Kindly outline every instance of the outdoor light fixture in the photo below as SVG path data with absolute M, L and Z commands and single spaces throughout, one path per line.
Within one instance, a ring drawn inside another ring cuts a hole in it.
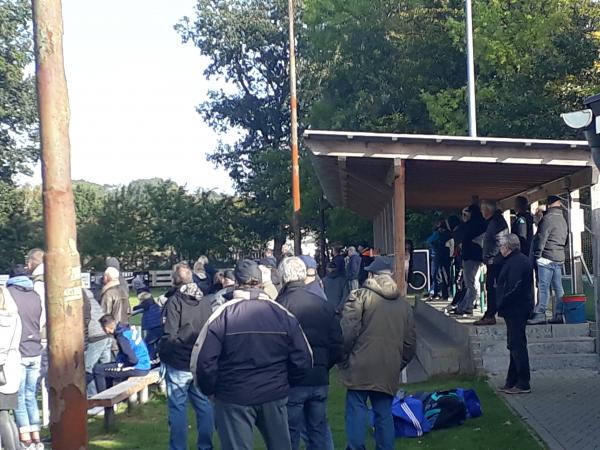
M 583 110 L 561 114 L 561 117 L 566 124 L 573 129 L 582 130 L 590 146 L 593 160 L 595 165 L 600 169 L 600 93 L 584 100 L 584 105 L 588 108 Z

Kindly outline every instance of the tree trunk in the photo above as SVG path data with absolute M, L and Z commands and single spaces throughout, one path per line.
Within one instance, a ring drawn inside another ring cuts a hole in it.
M 286 241 L 286 236 L 284 231 L 283 230 L 279 230 L 278 234 L 274 237 L 274 246 L 273 253 L 275 257 L 278 261 L 281 260 L 282 254 L 282 248 Z

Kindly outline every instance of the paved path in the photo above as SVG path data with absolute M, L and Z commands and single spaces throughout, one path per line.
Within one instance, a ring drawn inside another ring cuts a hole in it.
M 532 393 L 525 395 L 510 395 L 502 394 L 509 404 L 544 441 L 550 450 L 587 450 L 600 449 L 600 376 L 596 370 L 577 370 L 538 371 L 532 373 Z M 489 381 L 495 387 L 500 387 L 504 380 L 499 377 L 495 377 Z

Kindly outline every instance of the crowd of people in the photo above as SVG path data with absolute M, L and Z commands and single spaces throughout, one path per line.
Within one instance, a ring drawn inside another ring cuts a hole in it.
M 507 327 L 510 364 L 505 390 L 514 393 L 529 392 L 529 364 L 525 326 L 549 323 L 557 324 L 564 323 L 562 274 L 568 240 L 568 227 L 560 197 L 552 195 L 547 198 L 545 205 L 532 214 L 527 198 L 521 196 L 516 198 L 514 208 L 515 214 L 510 227 L 494 201 L 483 201 L 475 203 L 463 209 L 461 221 L 456 215 L 436 223 L 433 232 L 427 240 L 430 248 L 432 281 L 428 300 L 448 300 L 455 291 L 448 313 L 465 317 L 471 316 L 480 296 L 482 270 L 485 277 L 485 295 L 487 306 L 483 317 L 473 325 L 484 326 L 496 324 L 496 315 L 503 316 Z M 555 300 L 551 319 L 547 318 L 546 313 L 550 302 L 552 290 Z M 535 294 L 537 285 L 537 302 Z
M 278 262 L 270 250 L 259 260 L 240 260 L 232 270 L 215 271 L 203 255 L 193 263 L 181 262 L 172 268 L 172 288 L 156 298 L 140 276 L 132 281 L 140 303 L 131 308 L 128 285 L 115 258 L 107 258 L 101 288 L 94 292 L 83 288 L 84 354 L 88 398 L 131 376 L 142 376 L 159 365 L 165 378 L 168 398 L 169 446 L 171 450 L 187 449 L 188 401 L 195 411 L 198 449 L 213 449 L 213 432 L 217 431 L 223 449 L 253 449 L 255 427 L 261 432 L 269 450 L 298 449 L 303 440 L 307 449 L 334 449 L 327 417 L 329 371 L 337 364 L 343 385 L 347 388 L 345 411 L 347 449 L 365 449 L 366 426 L 372 413 L 377 449 L 393 449 L 394 428 L 391 410 L 403 370 L 415 354 L 416 338 L 412 310 L 394 281 L 392 259 L 377 255 L 367 245 L 346 248 L 335 247 L 321 279 L 313 257 L 284 255 Z M 556 297 L 551 323 L 561 323 L 563 289 L 560 277 L 569 233 L 559 197 L 552 196 L 547 199 L 545 212 L 531 215 L 526 198 L 516 198 L 515 217 L 510 228 L 494 202 L 482 201 L 464 208 L 461 219 L 454 216 L 438 223 L 427 241 L 431 249 L 433 280 L 429 299 L 453 299 L 451 314 L 471 315 L 479 297 L 480 275 L 484 270 L 487 310 L 476 326 L 494 325 L 498 314 L 506 323 L 510 362 L 504 391 L 508 393 L 530 393 L 529 362 L 525 329 L 528 324 L 545 323 L 551 289 Z M 5 287 L 0 287 L 0 437 L 3 449 L 43 450 L 37 396 L 46 368 L 43 250 L 35 249 L 28 253 L 25 265 L 15 266 Z M 132 315 L 142 313 L 141 327 L 130 324 Z M 537 301 L 534 305 L 534 282 L 538 285 Z
M 400 385 L 400 373 L 415 354 L 416 341 L 412 310 L 397 290 L 390 258 L 375 257 L 366 245 L 344 251 L 336 246 L 325 276 L 319 278 L 316 261 L 311 257 L 286 255 L 278 262 L 269 250 L 261 260 L 240 260 L 232 270 L 215 271 L 204 256 L 193 263 L 182 262 L 172 268 L 172 288 L 156 298 L 140 276 L 132 281 L 140 303 L 133 309 L 129 302 L 129 289 L 115 258 L 107 258 L 101 287 L 96 292 L 83 288 L 84 354 L 88 398 L 129 377 L 146 375 L 152 368 L 160 366 L 166 382 L 170 450 L 188 449 L 188 401 L 196 414 L 197 449 L 212 449 L 216 430 L 223 449 L 253 449 L 255 427 L 260 431 L 269 450 L 299 449 L 302 440 L 307 449 L 333 450 L 333 439 L 327 416 L 329 371 L 338 364 L 342 382 L 346 387 L 346 431 L 349 450 L 365 448 L 370 401 L 374 416 L 375 438 L 379 449 L 393 449 L 394 429 L 391 411 L 393 397 Z M 43 250 L 30 251 L 26 266 L 17 266 L 0 292 L 0 440 L 3 449 L 43 449 L 37 400 L 45 360 Z M 141 327 L 130 324 L 133 315 L 142 313 Z M 89 414 L 102 413 L 100 408 L 89 410 Z

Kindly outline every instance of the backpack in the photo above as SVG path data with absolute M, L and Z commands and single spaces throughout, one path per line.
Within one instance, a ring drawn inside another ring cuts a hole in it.
M 483 412 L 482 413 L 481 403 L 474 389 L 467 389 L 457 388 L 456 391 L 458 395 L 464 402 L 466 406 L 467 418 L 477 418 L 482 416 Z
M 421 400 L 413 396 L 409 396 L 402 399 L 395 397 L 392 406 L 392 412 L 394 423 L 395 437 L 420 437 L 431 430 L 429 423 L 425 420 L 424 413 L 424 406 Z
M 437 429 L 448 428 L 461 425 L 464 423 L 467 417 L 467 408 L 463 399 L 458 394 L 456 390 L 443 391 L 435 392 L 427 396 L 424 402 L 424 410 L 425 420 L 428 422 L 431 429 Z

